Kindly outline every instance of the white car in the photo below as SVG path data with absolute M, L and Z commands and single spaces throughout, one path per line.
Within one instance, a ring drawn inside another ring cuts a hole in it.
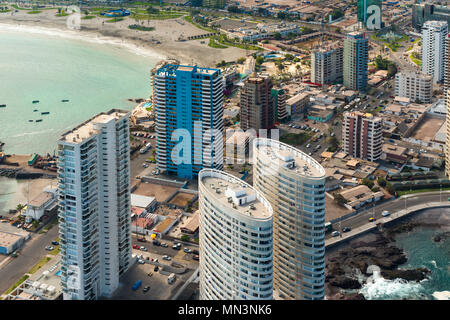
M 333 231 L 331 235 L 334 237 L 336 237 L 340 235 L 340 232 L 338 231 Z
M 168 245 L 167 243 L 166 243 L 161 243 L 161 247 L 166 247 L 167 249 Z
M 161 258 L 168 261 L 172 260 L 171 259 L 171 257 L 167 255 L 165 255 Z
M 140 264 L 145 264 L 145 261 L 141 259 L 139 259 L 138 262 Z
M 385 217 L 389 216 L 390 214 L 390 212 L 385 210 L 385 211 L 382 212 L 382 216 Z

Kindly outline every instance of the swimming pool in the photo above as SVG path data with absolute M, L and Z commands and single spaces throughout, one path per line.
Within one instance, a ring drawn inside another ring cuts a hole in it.
M 59 270 L 56 274 L 56 276 L 59 276 L 60 278 L 61 274 L 61 270 Z

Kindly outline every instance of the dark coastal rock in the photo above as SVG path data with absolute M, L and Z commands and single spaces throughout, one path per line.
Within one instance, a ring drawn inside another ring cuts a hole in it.
M 404 270 L 384 270 L 380 273 L 385 279 L 394 280 L 392 279 L 400 278 L 409 281 L 420 281 L 426 278 L 427 274 L 429 274 L 430 270 L 426 268 L 416 268 L 418 269 Z
M 361 288 L 361 284 L 357 281 L 359 280 L 354 279 L 344 276 L 338 276 L 336 277 L 330 281 L 330 284 L 334 286 L 339 287 L 343 289 L 359 289 Z
M 444 241 L 448 238 L 450 237 L 450 232 L 445 232 L 438 234 L 433 237 L 432 240 L 435 242 L 440 242 Z
M 327 297 L 327 300 L 366 300 L 364 296 L 362 294 L 358 293 L 346 294 L 339 292 L 331 296 Z

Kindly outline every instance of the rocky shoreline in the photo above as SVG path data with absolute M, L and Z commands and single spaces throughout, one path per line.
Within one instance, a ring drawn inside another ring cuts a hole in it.
M 407 262 L 407 256 L 403 250 L 395 246 L 395 236 L 401 233 L 413 231 L 417 227 L 436 227 L 440 225 L 420 222 L 413 222 L 409 221 L 389 228 L 383 231 L 376 230 L 371 234 L 376 238 L 373 240 L 363 241 L 354 240 L 347 246 L 337 250 L 327 261 L 325 271 L 326 276 L 325 281 L 325 292 L 328 300 L 365 300 L 364 296 L 356 291 L 362 288 L 362 285 L 358 279 L 358 273 L 367 277 L 372 274 L 367 272 L 370 265 L 375 265 L 379 267 L 383 278 L 391 280 L 400 278 L 409 281 L 420 281 L 426 278 L 431 271 L 426 268 L 409 269 L 407 270 L 397 268 Z M 442 241 L 450 236 L 450 232 L 444 232 L 435 237 L 434 241 Z M 353 293 L 345 293 L 345 290 L 349 290 Z

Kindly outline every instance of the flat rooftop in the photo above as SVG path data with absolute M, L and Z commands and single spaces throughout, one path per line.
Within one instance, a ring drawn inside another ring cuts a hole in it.
M 266 219 L 272 217 L 272 212 L 268 210 L 264 204 L 258 199 L 256 191 L 248 184 L 234 177 L 226 175 L 222 175 L 222 177 L 214 177 L 208 176 L 201 179 L 206 189 L 212 193 L 217 201 L 226 206 L 234 209 L 243 215 L 250 216 L 259 219 Z M 236 200 L 243 199 L 242 204 L 236 203 Z M 234 194 L 232 201 L 228 200 L 231 198 L 230 194 Z
M 128 112 L 123 110 L 113 109 L 108 112 L 99 114 L 84 122 L 70 131 L 67 132 L 62 135 L 61 140 L 72 143 L 80 143 L 84 140 L 89 138 L 99 132 L 94 128 L 94 124 L 101 123 L 106 123 L 112 120 L 118 120 L 128 114 Z
M 286 144 L 274 141 L 267 145 L 258 145 L 259 152 L 265 154 L 271 159 L 273 164 L 279 167 L 281 166 L 288 170 L 294 171 L 299 175 L 305 176 L 311 178 L 325 178 L 325 171 L 319 163 L 311 157 L 297 149 L 294 148 Z
M 49 201 L 53 199 L 53 194 L 52 194 L 48 192 L 42 192 L 32 200 L 30 202 L 28 205 L 35 207 L 41 207 L 47 203 Z
M 8 247 L 12 245 L 18 241 L 22 238 L 20 235 L 3 232 L 0 232 L 0 247 Z

